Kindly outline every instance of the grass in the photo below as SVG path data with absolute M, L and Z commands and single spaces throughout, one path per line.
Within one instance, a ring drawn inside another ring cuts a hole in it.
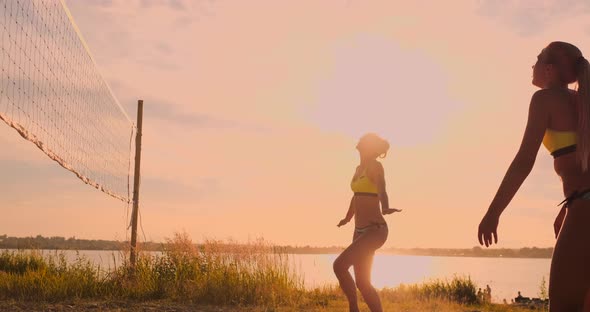
M 198 250 L 186 234 L 177 234 L 174 238 L 169 240 L 161 257 L 147 254 L 140 254 L 134 271 L 131 272 L 129 263 L 125 263 L 108 272 L 94 265 L 84 257 L 80 257 L 72 263 L 67 263 L 64 254 L 53 256 L 43 256 L 39 252 L 7 251 L 0 252 L 0 300 L 45 301 L 53 302 L 72 299 L 96 299 L 169 300 L 221 305 L 252 305 L 271 306 L 290 305 L 300 301 L 305 293 L 303 280 L 291 272 L 287 255 L 271 252 L 272 248 L 260 240 L 245 247 L 236 245 L 232 248 L 227 248 L 228 244 L 212 241 L 206 243 Z
M 292 271 L 288 255 L 276 251 L 263 241 L 257 241 L 246 246 L 209 240 L 198 249 L 186 234 L 177 234 L 166 242 L 164 251 L 160 256 L 141 253 L 133 272 L 128 262 L 107 271 L 92 264 L 88 259 L 78 256 L 76 261 L 68 263 L 63 253 L 47 257 L 36 251 L 3 251 L 0 255 L 0 300 L 24 303 L 56 303 L 71 301 L 165 302 L 183 305 L 206 305 L 234 307 L 248 307 L 254 311 L 347 311 L 347 302 L 340 289 L 335 285 L 309 290 L 304 287 L 303 279 Z M 380 293 L 385 310 L 406 311 L 526 311 L 507 305 L 492 305 L 479 302 L 476 293 L 476 285 L 468 278 L 456 277 L 450 280 L 437 280 L 417 285 L 401 285 L 393 289 L 385 288 Z

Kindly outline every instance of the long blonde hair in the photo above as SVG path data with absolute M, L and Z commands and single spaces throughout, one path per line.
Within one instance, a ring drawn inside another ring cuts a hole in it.
M 569 43 L 556 41 L 551 43 L 547 46 L 548 60 L 556 65 L 562 80 L 568 83 L 572 83 L 577 82 L 577 92 L 575 99 L 578 116 L 577 131 L 577 155 L 582 167 L 582 171 L 587 171 L 590 154 L 590 64 L 577 47 Z

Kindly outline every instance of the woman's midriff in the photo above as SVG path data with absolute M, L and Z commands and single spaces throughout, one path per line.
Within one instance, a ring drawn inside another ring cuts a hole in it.
M 572 201 L 567 208 L 567 214 L 560 231 L 555 247 L 552 259 L 549 290 L 550 296 L 559 300 L 581 305 L 587 290 L 590 285 L 590 270 L 587 264 L 590 262 L 590 210 L 590 199 L 579 198 Z M 554 167 L 556 173 L 562 178 L 564 197 L 568 197 L 576 191 L 580 192 L 590 189 L 590 170 L 582 174 L 575 152 L 555 158 Z
M 385 223 L 385 219 L 383 217 L 381 213 L 379 201 L 378 197 L 366 196 L 354 196 L 353 201 L 355 212 L 355 226 L 361 228 L 372 224 L 379 223 Z
M 559 157 L 554 160 L 554 166 L 555 172 L 562 178 L 564 197 L 570 196 L 573 192 L 578 191 L 578 192 L 590 189 L 590 169 L 582 174 L 580 165 L 576 157 L 576 153 L 571 153 Z

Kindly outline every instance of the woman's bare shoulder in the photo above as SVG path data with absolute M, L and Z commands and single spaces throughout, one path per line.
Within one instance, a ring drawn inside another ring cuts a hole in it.
M 375 160 L 376 161 L 372 162 L 368 165 L 368 169 L 371 173 L 378 174 L 383 173 L 384 169 L 383 165 L 379 161 Z

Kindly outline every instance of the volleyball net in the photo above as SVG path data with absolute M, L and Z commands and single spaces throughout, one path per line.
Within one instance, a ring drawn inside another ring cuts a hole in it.
M 109 195 L 128 203 L 132 200 L 131 184 L 133 180 L 132 164 L 135 148 L 133 143 L 136 127 L 116 98 L 100 72 L 88 48 L 63 0 L 0 0 L 0 119 L 13 128 L 25 139 L 33 143 L 49 157 L 74 174 L 81 180 Z

